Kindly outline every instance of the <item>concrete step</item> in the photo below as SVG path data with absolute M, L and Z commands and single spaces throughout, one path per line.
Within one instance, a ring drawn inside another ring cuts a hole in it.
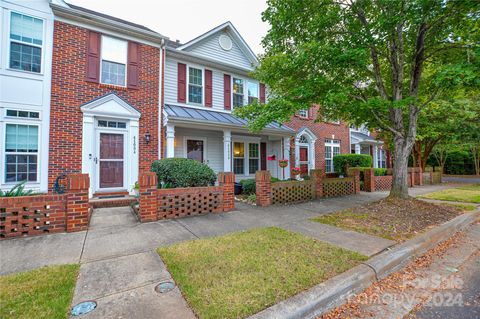
M 89 202 L 91 203 L 94 209 L 98 208 L 119 207 L 124 207 L 129 206 L 133 203 L 137 201 L 138 201 L 138 199 L 132 196 L 111 196 L 113 197 L 103 198 L 93 197 Z

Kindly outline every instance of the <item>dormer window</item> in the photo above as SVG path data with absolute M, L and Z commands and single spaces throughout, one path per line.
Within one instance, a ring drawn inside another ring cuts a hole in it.
M 188 78 L 188 103 L 203 104 L 203 74 L 202 70 L 197 68 L 189 67 Z
M 248 82 L 248 104 L 252 104 L 254 101 L 258 100 L 259 94 L 259 87 L 258 83 L 254 82 Z
M 244 102 L 244 80 L 233 77 L 233 107 L 236 107 L 243 106 Z
M 304 118 L 308 118 L 308 110 L 306 109 L 301 109 L 303 110 L 299 110 L 297 113 L 299 117 Z
M 101 83 L 120 86 L 126 86 L 126 73 L 128 42 L 126 41 L 107 36 L 102 35 L 101 58 Z

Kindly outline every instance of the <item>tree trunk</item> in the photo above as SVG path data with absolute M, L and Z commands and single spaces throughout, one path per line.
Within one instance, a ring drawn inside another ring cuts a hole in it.
M 409 198 L 408 189 L 408 159 L 411 153 L 412 145 L 408 145 L 407 141 L 401 137 L 395 137 L 394 140 L 395 150 L 393 171 L 393 175 L 392 188 L 390 192 L 389 197 L 398 198 Z

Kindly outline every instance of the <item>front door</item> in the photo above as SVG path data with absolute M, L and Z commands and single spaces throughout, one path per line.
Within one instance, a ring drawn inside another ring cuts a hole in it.
M 309 166 L 308 155 L 308 147 L 302 147 L 302 145 L 299 149 L 300 153 L 300 159 L 299 163 L 301 172 L 301 176 L 308 175 Z
M 204 161 L 204 141 L 202 140 L 195 140 L 187 139 L 187 157 L 188 159 L 192 159 L 203 163 Z
M 120 188 L 124 188 L 124 134 L 118 133 L 105 133 L 101 132 L 99 135 L 99 166 L 99 189 Z

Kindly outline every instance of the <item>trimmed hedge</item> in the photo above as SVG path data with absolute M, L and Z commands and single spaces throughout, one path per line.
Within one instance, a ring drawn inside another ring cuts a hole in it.
M 372 166 L 372 158 L 370 155 L 362 154 L 341 154 L 333 157 L 334 171 L 340 174 L 347 175 L 348 168 L 355 167 L 368 167 L 368 168 Z
M 210 186 L 215 184 L 217 177 L 213 170 L 207 165 L 191 159 L 181 158 L 166 158 L 152 162 L 151 171 L 156 173 L 158 178 L 158 184 L 159 188 L 162 187 L 162 181 L 163 183 L 163 187 L 168 188 L 195 187 Z
M 377 176 L 386 176 L 387 174 L 387 169 L 385 168 L 374 168 L 374 175 Z M 358 169 L 360 172 L 360 181 L 364 182 L 364 171 L 367 169 L 371 169 L 371 167 L 352 167 L 349 169 Z

